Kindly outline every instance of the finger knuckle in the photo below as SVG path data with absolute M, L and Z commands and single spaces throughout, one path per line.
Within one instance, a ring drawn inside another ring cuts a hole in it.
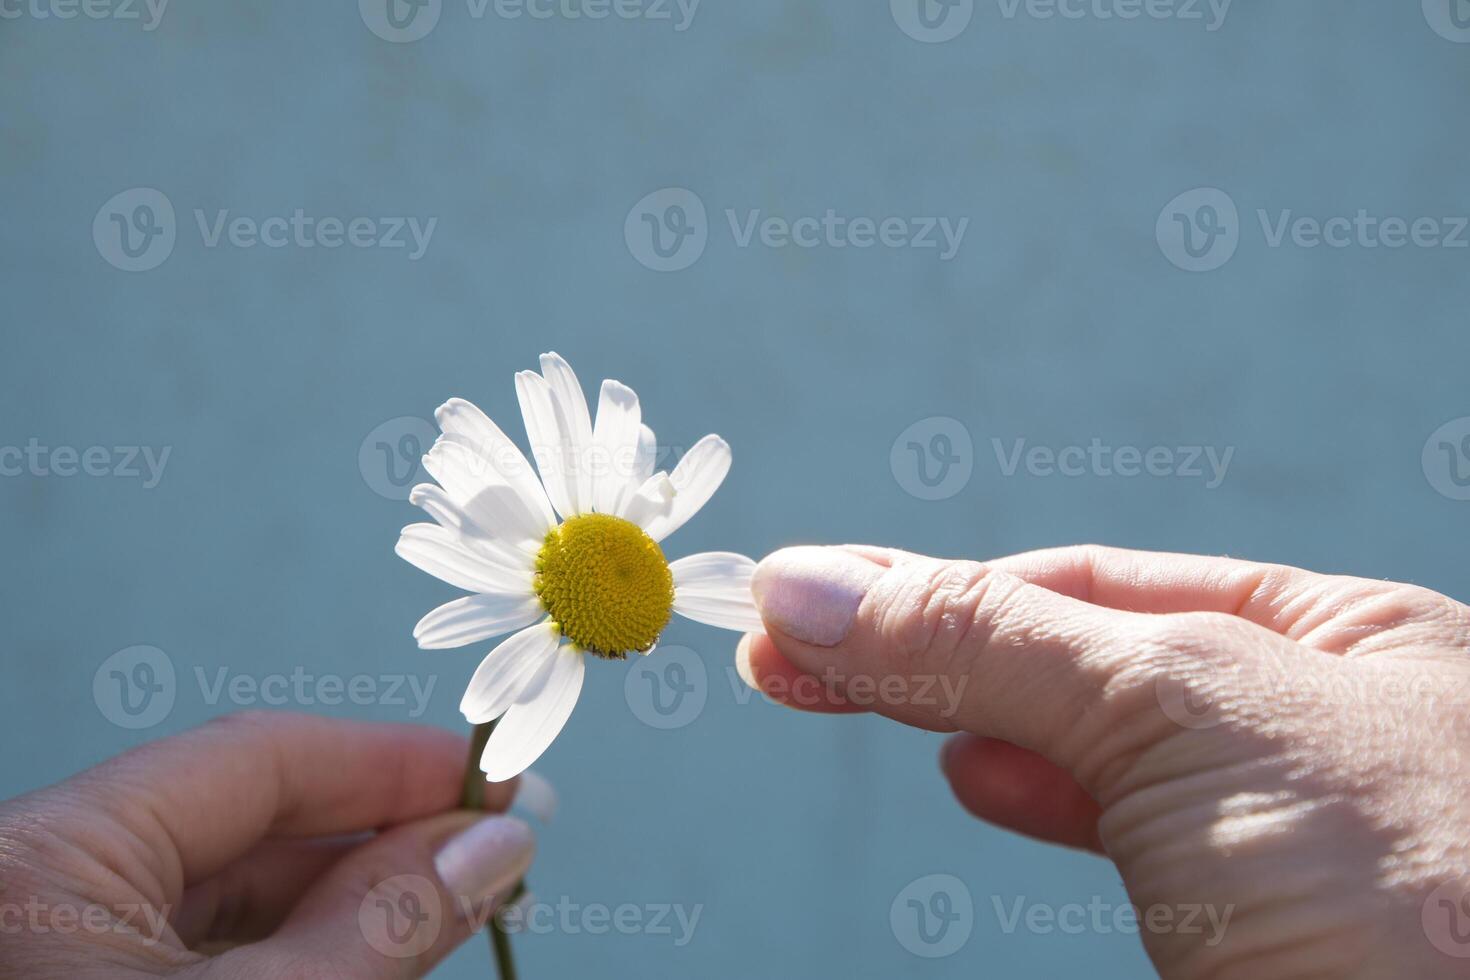
M 937 563 L 912 575 L 894 595 L 888 607 L 883 630 L 889 649 L 911 667 L 940 662 L 966 647 L 972 639 L 983 610 L 996 596 L 999 576 L 982 563 L 963 561 Z
M 1462 631 L 1466 624 L 1468 611 L 1465 605 L 1441 593 L 1420 586 L 1406 585 L 1395 591 L 1403 608 L 1404 620 L 1439 626 L 1448 626 Z
M 1203 611 L 1154 615 L 1143 632 L 1145 649 L 1163 663 L 1176 663 L 1182 660 L 1195 661 L 1214 658 L 1231 649 L 1239 637 L 1242 621 L 1228 613 Z

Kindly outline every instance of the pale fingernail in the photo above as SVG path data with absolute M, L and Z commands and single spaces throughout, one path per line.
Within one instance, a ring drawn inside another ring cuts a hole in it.
M 850 630 L 861 602 L 869 588 L 885 569 L 869 560 L 837 548 L 821 547 L 798 547 L 778 551 L 762 561 L 754 574 L 752 590 L 763 617 L 797 640 L 818 646 L 830 647 L 839 644 Z
M 520 775 L 516 793 L 512 805 L 529 813 L 545 824 L 552 821 L 558 806 L 558 794 L 550 782 L 534 770 L 526 770 Z
M 515 817 L 491 816 L 474 824 L 444 844 L 435 856 L 434 863 L 441 880 L 452 895 L 475 902 L 508 895 L 529 869 L 535 850 L 534 836 L 529 826 Z
M 750 646 L 753 638 L 748 634 L 743 636 L 738 643 L 735 653 L 735 667 L 740 678 L 750 688 L 759 691 L 760 689 L 750 663 Z

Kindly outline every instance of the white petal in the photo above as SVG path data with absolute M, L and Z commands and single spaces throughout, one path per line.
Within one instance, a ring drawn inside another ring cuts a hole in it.
M 441 485 L 453 500 L 460 501 L 467 500 L 497 479 L 489 465 L 461 437 L 447 433 L 439 437 L 421 461 L 425 469 Z
M 646 530 L 649 526 L 666 518 L 672 505 L 676 492 L 666 473 L 656 473 L 647 480 L 630 499 L 624 507 L 620 516 Z
M 516 375 L 517 392 L 532 453 L 547 494 L 555 510 L 564 518 L 578 514 L 577 483 L 573 470 L 576 452 L 569 425 L 547 380 L 534 372 L 524 371 Z
M 640 486 L 654 473 L 657 456 L 657 443 L 655 432 L 645 424 L 640 426 L 640 434 L 637 453 L 630 483 L 635 489 Z
M 487 744 L 481 759 L 481 767 L 489 781 L 500 782 L 516 776 L 536 761 L 561 731 L 575 706 L 583 683 L 585 655 L 569 645 L 557 649 L 551 668 L 539 682 L 532 681 L 498 723 Z
M 502 642 L 487 655 L 474 673 L 460 704 L 460 710 L 471 724 L 482 724 L 502 715 L 511 707 L 533 679 L 552 665 L 560 638 L 557 629 L 549 623 L 541 623 L 522 630 Z
M 555 525 L 555 517 L 539 478 L 521 451 L 488 416 L 477 407 L 464 399 L 455 398 L 449 400 L 436 411 L 436 420 L 444 433 L 460 437 L 494 468 L 507 484 L 517 490 L 548 527 Z
M 633 390 L 615 380 L 604 380 L 601 388 L 593 439 L 596 450 L 595 458 L 587 461 L 594 475 L 594 509 L 600 513 L 618 514 L 625 500 L 637 491 L 644 478 L 638 478 L 634 483 L 634 473 L 639 463 L 638 457 L 641 423 L 641 409 L 637 395 Z
M 490 460 L 480 454 L 468 437 L 455 433 L 447 433 L 440 436 L 423 460 L 424 467 L 442 486 L 453 502 L 470 514 L 489 535 L 509 541 L 534 541 L 537 548 L 555 521 L 549 506 L 543 506 L 545 495 L 537 482 L 536 497 L 528 498 L 523 490 L 508 483 Z M 494 506 L 476 508 L 476 501 L 491 500 Z
M 691 518 L 712 496 L 724 479 L 730 468 L 732 457 L 729 445 L 717 435 L 708 435 L 700 440 L 686 452 L 669 478 L 677 492 L 667 512 L 642 527 L 656 541 L 661 541 Z
M 511 488 L 504 486 L 489 486 L 462 503 L 464 513 L 477 526 L 486 530 L 490 536 L 533 554 L 539 551 L 550 528 L 541 523 L 540 515 L 529 509 L 521 496 Z
M 721 628 L 747 632 L 764 632 L 764 626 L 755 604 L 751 590 L 751 581 L 757 563 L 746 556 L 724 552 L 711 552 L 689 556 L 670 564 L 675 586 L 674 611 L 692 620 Z
M 411 503 L 422 508 L 442 527 L 461 535 L 466 545 L 485 554 L 495 562 L 515 568 L 533 569 L 539 543 L 522 537 L 520 532 L 512 526 L 510 521 L 497 519 L 504 529 L 501 533 L 486 527 L 457 504 L 442 487 L 432 484 L 419 484 L 412 489 L 409 499 Z M 508 488 L 501 488 L 500 493 L 513 494 Z M 486 510 L 485 506 L 477 506 L 477 510 Z
M 497 595 L 478 594 L 460 598 L 438 607 L 423 617 L 416 626 L 413 634 L 421 649 L 447 649 L 474 643 L 525 627 L 543 617 L 545 613 L 537 596 Z
M 458 588 L 477 593 L 527 595 L 533 592 L 533 575 L 527 571 L 497 564 L 483 554 L 472 550 L 463 543 L 459 535 L 436 524 L 416 524 L 403 528 L 395 550 L 398 555 L 422 570 Z
M 527 769 L 521 773 L 516 793 L 512 803 L 513 807 L 527 811 L 544 823 L 550 823 L 553 819 L 558 806 L 558 795 L 554 787 L 548 780 L 533 769 Z
M 593 510 L 594 492 L 594 480 L 586 456 L 593 444 L 593 429 L 586 399 L 577 377 L 566 360 L 553 351 L 540 356 L 543 377 L 549 384 L 565 424 L 570 443 L 571 484 L 573 488 L 573 498 L 570 503 L 575 513 Z

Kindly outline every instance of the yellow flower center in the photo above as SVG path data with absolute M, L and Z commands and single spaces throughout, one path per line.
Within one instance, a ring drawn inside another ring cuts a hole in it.
M 674 594 L 672 573 L 658 544 L 636 524 L 608 514 L 584 514 L 570 518 L 549 532 L 536 560 L 535 592 L 564 636 L 585 651 L 606 658 L 623 659 L 629 651 L 646 652 L 652 648 L 671 615 Z

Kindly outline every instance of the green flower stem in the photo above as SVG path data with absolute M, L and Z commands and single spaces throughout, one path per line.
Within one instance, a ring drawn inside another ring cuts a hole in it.
M 460 808 L 477 811 L 483 808 L 485 779 L 479 763 L 486 744 L 498 721 L 492 721 L 474 726 L 470 751 L 464 777 Z M 509 937 L 498 912 L 490 918 L 490 944 L 500 980 L 516 980 L 517 975 Z M 517 899 L 524 891 L 524 880 L 515 887 L 502 906 Z

